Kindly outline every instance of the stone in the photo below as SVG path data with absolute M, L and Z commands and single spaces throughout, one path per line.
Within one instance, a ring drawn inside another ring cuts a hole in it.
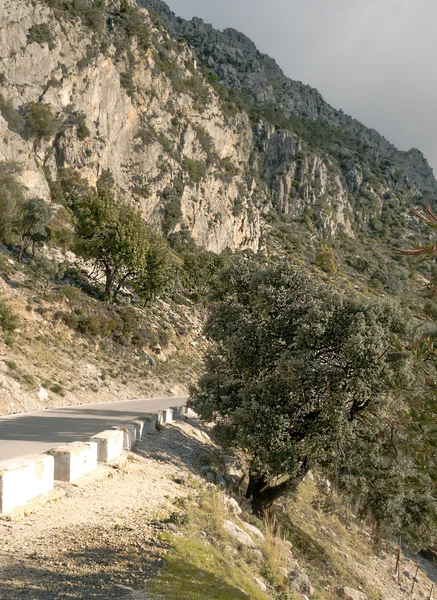
M 256 548 L 256 545 L 251 537 L 241 528 L 232 521 L 226 519 L 223 524 L 225 531 L 234 538 L 237 542 L 243 546 L 250 548 Z
M 98 443 L 98 462 L 108 463 L 123 453 L 123 440 L 124 436 L 122 431 L 118 430 L 106 430 L 91 437 L 89 441 Z
M 225 479 L 222 475 L 217 475 L 215 479 L 217 485 L 223 489 L 226 489 L 227 485 L 227 483 Z
M 242 522 L 246 530 L 248 530 L 252 535 L 256 536 L 259 540 L 263 542 L 265 541 L 265 537 L 263 533 L 256 527 L 249 523 L 242 521 L 244 522 Z
M 303 572 L 299 565 L 297 561 L 292 560 L 289 566 L 287 576 L 289 580 L 289 588 L 299 593 L 310 597 L 314 594 L 314 590 L 307 574 Z
M 39 391 L 38 392 L 38 396 L 39 400 L 43 402 L 47 400 L 49 396 L 48 392 L 44 387 L 40 387 Z
M 54 478 L 58 481 L 72 482 L 97 468 L 98 458 L 98 446 L 96 442 L 76 442 L 51 449 L 46 453 L 54 457 Z
M 262 591 L 267 591 L 267 586 L 263 580 L 257 577 L 255 577 L 254 580 L 255 582 Z
M 136 445 L 136 441 L 137 429 L 135 423 L 129 423 L 125 425 L 115 426 L 113 428 L 114 430 L 123 431 L 123 449 L 128 451 L 132 449 Z
M 235 499 L 228 496 L 225 496 L 224 500 L 225 506 L 229 512 L 237 516 L 241 515 L 242 511 L 241 507 Z
M 342 600 L 367 600 L 367 595 L 362 592 L 346 586 L 341 586 L 336 589 L 336 593 L 338 597 Z
M 46 454 L 28 455 L 0 462 L 0 514 L 6 514 L 10 512 L 15 508 L 23 506 L 37 496 L 50 492 L 54 486 L 54 458 Z

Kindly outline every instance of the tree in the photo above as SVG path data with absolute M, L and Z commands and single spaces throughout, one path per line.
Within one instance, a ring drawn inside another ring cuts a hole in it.
M 149 231 L 149 247 L 144 257 L 144 263 L 142 268 L 135 279 L 133 286 L 138 295 L 143 299 L 146 304 L 156 298 L 170 289 L 175 277 L 175 271 L 180 261 L 179 261 L 174 253 L 172 253 L 167 243 L 163 237 L 152 231 Z
M 155 284 L 155 292 L 162 287 L 162 283 L 158 284 L 156 274 L 153 278 L 149 269 L 153 261 L 153 269 L 162 269 L 162 275 L 167 261 L 164 256 L 166 245 L 163 239 L 158 243 L 158 237 L 151 232 L 138 211 L 131 207 L 116 200 L 111 190 L 105 187 L 92 191 L 79 202 L 76 209 L 77 252 L 83 257 L 94 261 L 96 266 L 104 270 L 105 278 L 105 297 L 115 301 L 123 285 L 133 285 L 142 293 L 150 294 Z
M 36 242 L 40 242 L 48 238 L 49 233 L 47 227 L 52 215 L 51 207 L 42 198 L 33 198 L 20 202 L 16 208 L 16 212 L 13 219 L 13 230 L 19 237 L 19 261 L 21 262 L 24 253 L 33 243 L 33 255 Z
M 35 287 L 41 289 L 44 296 L 45 296 L 50 285 L 53 280 L 64 276 L 66 268 L 66 264 L 50 259 L 48 256 L 42 255 L 34 258 L 34 260 L 29 265 L 28 270 L 32 282 Z
M 420 383 L 409 393 L 409 409 L 406 419 L 406 426 L 409 433 L 407 441 L 408 446 L 415 451 L 416 464 L 420 472 L 429 476 L 433 483 L 433 496 L 437 499 L 437 348 L 435 342 L 436 334 L 435 325 L 432 329 L 427 331 L 404 347 L 399 346 L 399 351 L 414 359 L 416 371 L 420 377 Z M 415 258 L 418 264 L 428 261 L 434 263 L 437 259 L 437 245 L 435 241 L 429 238 L 427 243 L 418 243 L 411 249 L 398 250 L 399 254 Z M 431 230 L 437 230 L 437 216 L 428 204 L 424 213 L 416 211 L 412 213 L 419 219 Z M 430 298 L 437 294 L 437 281 L 436 270 L 432 269 L 425 287 L 426 296 Z
M 40 102 L 31 102 L 25 106 L 24 114 L 26 121 L 26 130 L 28 137 L 34 137 L 39 139 L 52 137 L 56 135 L 60 129 L 61 123 L 54 113 L 51 105 Z
M 256 513 L 261 513 L 286 492 L 295 489 L 311 467 L 334 464 L 340 447 L 355 436 L 368 415 L 382 411 L 387 404 L 392 389 L 406 377 L 405 359 L 390 352 L 392 335 L 405 335 L 406 327 L 400 313 L 386 303 L 366 301 L 332 291 L 298 268 L 290 265 L 260 267 L 248 261 L 239 260 L 222 273 L 205 329 L 213 346 L 206 359 L 206 373 L 192 391 L 190 404 L 202 418 L 215 423 L 217 436 L 225 445 L 236 446 L 245 452 L 249 466 L 248 496 Z
M 19 180 L 18 177 L 22 169 L 17 163 L 9 162 L 0 162 L 0 240 L 7 243 L 9 242 L 11 238 L 13 221 L 17 204 L 24 202 L 24 195 L 25 189 L 23 185 Z

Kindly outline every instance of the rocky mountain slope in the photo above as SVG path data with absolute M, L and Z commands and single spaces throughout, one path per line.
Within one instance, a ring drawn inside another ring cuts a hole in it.
M 262 248 L 272 220 L 286 218 L 307 220 L 322 238 L 354 237 L 359 233 L 377 232 L 389 239 L 409 232 L 409 210 L 415 205 L 435 198 L 437 184 L 430 167 L 419 150 L 400 152 L 376 132 L 329 106 L 315 89 L 287 79 L 273 59 L 261 54 L 247 37 L 231 28 L 220 33 L 196 18 L 189 22 L 179 19 L 160 0 L 141 0 L 148 10 L 137 8 L 133 0 L 74 4 L 57 0 L 40 0 L 34 3 L 6 0 L 0 8 L 1 25 L 0 48 L 1 116 L 0 158 L 25 164 L 24 180 L 31 195 L 50 197 L 50 185 L 64 168 L 76 169 L 93 185 L 106 169 L 129 200 L 140 207 L 145 217 L 169 233 L 185 227 L 199 244 L 218 253 L 225 248 Z M 58 125 L 49 132 L 30 132 L 25 123 L 30 104 L 37 102 L 52 106 Z
M 22 167 L 21 178 L 30 196 L 52 201 L 58 222 L 68 215 L 67 185 L 84 179 L 92 187 L 101 178 L 112 176 L 119 198 L 139 208 L 146 219 L 174 239 L 192 237 L 198 245 L 213 251 L 248 249 L 268 256 L 303 261 L 331 283 L 370 295 L 390 293 L 415 310 L 419 305 L 411 283 L 412 274 L 404 257 L 394 256 L 390 247 L 408 244 L 421 230 L 410 215 L 413 208 L 436 200 L 437 184 L 429 165 L 419 151 L 400 152 L 376 132 L 329 106 L 315 89 L 287 79 L 273 59 L 261 54 L 247 37 L 231 28 L 220 33 L 196 18 L 189 22 L 176 18 L 160 0 L 141 0 L 142 9 L 132 0 L 69 0 L 6 0 L 0 4 L 0 192 L 2 188 L 2 170 L 15 163 Z M 173 387 L 183 391 L 197 377 L 205 341 L 199 336 L 204 310 L 190 294 L 135 312 L 135 318 L 145 319 L 144 335 L 132 345 L 132 320 L 126 308 L 102 306 L 95 294 L 87 295 L 95 280 L 67 275 L 61 286 L 55 283 L 41 294 L 25 266 L 15 264 L 13 250 L 0 247 L 1 299 L 17 310 L 28 343 L 1 347 L 0 412 L 13 412 L 57 404 L 103 400 L 114 394 L 168 393 Z M 120 352 L 118 326 L 113 336 L 95 332 L 109 320 L 125 327 L 127 351 Z M 134 366 L 135 375 L 115 382 L 106 373 L 109 360 L 115 380 L 124 367 L 116 368 L 116 362 Z M 425 306 L 427 316 L 437 319 L 437 305 L 430 299 Z M 76 257 L 55 250 L 74 270 Z M 159 341 L 170 358 L 168 364 L 155 348 Z M 72 230 L 71 214 L 64 231 Z M 41 359 L 41 339 L 47 346 Z M 90 338 L 103 337 L 94 346 Z

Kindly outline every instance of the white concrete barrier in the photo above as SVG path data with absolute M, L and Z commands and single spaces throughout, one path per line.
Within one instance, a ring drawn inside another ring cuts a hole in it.
M 165 422 L 167 423 L 171 423 L 173 420 L 173 410 L 170 408 L 165 410 L 166 415 L 166 419 Z
M 152 434 L 156 431 L 158 420 L 158 415 L 156 414 L 150 414 L 152 415 L 147 415 L 145 418 L 145 423 L 144 434 Z
M 158 419 L 158 424 L 163 425 L 165 425 L 166 421 L 166 410 L 159 410 L 157 411 Z
M 28 455 L 0 462 L 0 513 L 3 514 L 7 513 L 18 507 L 23 506 L 32 499 L 42 494 L 47 493 L 53 489 L 54 485 L 54 461 L 53 457 L 45 454 L 39 455 Z
M 98 462 L 109 462 L 123 453 L 123 440 L 124 436 L 123 431 L 117 430 L 106 430 L 91 437 L 89 441 L 92 442 L 96 442 L 98 446 Z
M 137 441 L 141 441 L 143 439 L 144 435 L 144 430 L 146 421 L 145 418 L 139 418 L 131 422 L 135 425 L 136 433 L 136 439 Z
M 123 450 L 129 450 L 136 445 L 136 425 L 132 422 L 128 423 L 128 424 L 120 426 L 114 426 L 113 429 L 123 432 Z
M 83 476 L 93 470 L 97 468 L 98 456 L 98 444 L 95 442 L 76 442 L 57 447 L 48 451 L 47 454 L 53 456 L 54 460 L 54 476 L 55 480 L 60 481 L 71 482 Z
M 173 412 L 173 419 L 183 418 L 182 417 L 186 414 L 186 407 L 184 406 L 179 406 L 177 407 L 170 407 Z

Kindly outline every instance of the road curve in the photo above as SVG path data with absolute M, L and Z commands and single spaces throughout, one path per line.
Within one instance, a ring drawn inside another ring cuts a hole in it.
M 162 397 L 160 398 L 148 398 L 135 400 L 82 405 L 70 407 L 51 409 L 36 412 L 4 416 L 0 418 L 0 461 L 28 454 L 42 453 L 56 446 L 76 441 L 86 441 L 91 436 L 106 429 L 110 429 L 115 425 L 126 423 L 143 414 L 172 406 L 183 405 L 186 401 L 186 397 Z

